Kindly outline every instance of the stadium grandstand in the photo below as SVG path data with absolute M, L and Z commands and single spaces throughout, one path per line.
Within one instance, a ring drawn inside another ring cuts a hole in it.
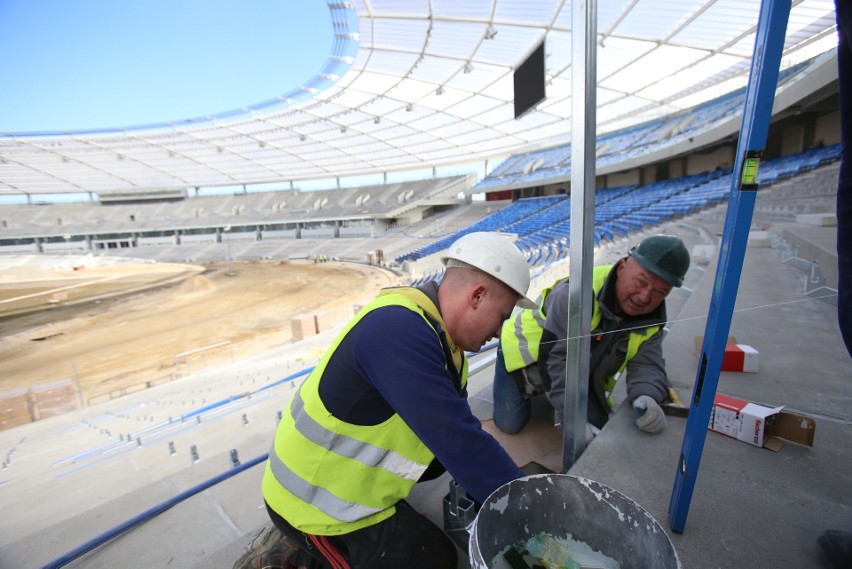
M 567 194 L 570 177 L 570 12 L 559 4 L 501 9 L 489 15 L 482 5 L 430 11 L 415 1 L 379 10 L 359 10 L 358 4 L 328 3 L 336 29 L 331 57 L 313 81 L 273 100 L 220 115 L 187 119 L 184 123 L 135 126 L 100 131 L 4 133 L 0 139 L 0 253 L 68 252 L 110 250 L 158 260 L 193 261 L 221 254 L 223 241 L 240 241 L 239 258 L 307 257 L 313 250 L 348 251 L 356 261 L 368 258 L 351 252 L 383 249 L 385 258 L 399 268 L 450 241 L 464 227 L 451 221 L 490 211 L 473 205 L 475 200 L 511 203 L 523 198 Z M 759 4 L 683 2 L 676 10 L 639 9 L 614 2 L 600 5 L 596 169 L 600 189 L 632 186 L 631 193 L 652 191 L 649 186 L 698 174 L 731 172 L 741 118 Z M 829 1 L 799 1 L 791 10 L 767 158 L 779 158 L 827 147 L 828 158 L 838 143 L 834 18 Z M 520 120 L 513 116 L 512 72 L 531 50 L 545 42 L 547 98 Z M 614 236 L 626 227 L 641 228 L 636 219 L 619 220 L 612 213 L 606 226 L 596 227 L 595 240 Z M 550 229 L 541 218 L 530 220 L 519 237 L 542 231 L 563 240 L 565 226 Z M 530 249 L 552 245 L 539 237 L 523 244 Z M 367 176 L 380 177 L 382 183 L 348 185 Z M 480 220 L 485 228 L 505 229 L 494 219 Z M 719 20 L 727 22 L 725 35 L 715 29 Z M 337 239 L 360 239 L 361 243 L 336 243 Z
M 212 263 L 325 259 L 380 267 L 399 277 L 399 283 L 417 285 L 442 278 L 440 255 L 456 238 L 473 231 L 496 231 L 511 237 L 527 258 L 536 292 L 568 272 L 572 208 L 571 3 L 557 0 L 456 2 L 409 0 L 328 2 L 335 33 L 326 64 L 306 83 L 244 108 L 172 122 L 91 130 L 0 133 L 0 259 L 100 256 L 205 266 Z M 817 566 L 816 535 L 831 526 L 852 529 L 852 505 L 847 490 L 852 469 L 848 366 L 832 316 L 831 298 L 837 287 L 837 259 L 832 240 L 841 149 L 836 19 L 832 0 L 798 0 L 790 10 L 766 147 L 760 164 L 754 218 L 737 309 L 768 308 L 737 318 L 731 331 L 742 341 L 761 346 L 761 373 L 723 377 L 720 390 L 773 408 L 786 407 L 817 420 L 817 441 L 812 448 L 790 443 L 779 453 L 710 435 L 690 525 L 684 534 L 668 531 L 683 564 L 689 568 Z M 139 392 L 110 394 L 98 402 L 74 402 L 71 412 L 0 431 L 0 494 L 8 514 L 0 525 L 0 567 L 231 567 L 242 549 L 268 521 L 258 490 L 262 463 L 283 404 L 333 338 L 326 333 L 239 361 L 229 361 L 161 386 L 153 377 Z M 648 234 L 676 233 L 690 246 L 693 262 L 684 287 L 671 295 L 665 352 L 676 389 L 688 400 L 696 370 L 694 340 L 703 334 L 732 185 L 761 4 L 756 0 L 597 1 L 597 90 L 593 237 L 595 260 L 613 263 Z M 622 408 L 569 474 L 604 482 L 637 500 L 669 531 L 666 518 L 685 420 L 669 417 L 669 429 L 654 442 L 631 431 L 631 410 Z M 546 99 L 515 119 L 513 73 L 537 46 L 544 44 Z M 543 424 L 525 439 L 498 438 L 514 457 L 557 473 L 562 442 Z M 470 406 L 488 428 L 494 353 L 471 354 Z M 440 526 L 449 477 L 445 475 L 415 492 L 411 501 Z M 459 568 L 472 567 L 463 553 Z

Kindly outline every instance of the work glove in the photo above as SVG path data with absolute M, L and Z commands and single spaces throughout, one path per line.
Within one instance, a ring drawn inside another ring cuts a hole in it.
M 656 434 L 660 433 L 666 428 L 666 417 L 661 407 L 652 397 L 645 395 L 641 395 L 634 400 L 633 407 L 640 415 L 634 422 L 637 427 L 642 430 L 649 433 Z

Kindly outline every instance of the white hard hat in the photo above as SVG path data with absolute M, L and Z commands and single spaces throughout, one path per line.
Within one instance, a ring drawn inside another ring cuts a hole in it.
M 523 253 L 511 242 L 500 234 L 489 232 L 474 232 L 465 235 L 456 240 L 449 248 L 445 255 L 441 257 L 441 262 L 446 266 L 453 266 L 447 262 L 454 259 L 492 276 L 518 293 L 520 297 L 516 304 L 523 308 L 533 308 L 537 305 L 526 296 L 530 281 L 530 270 Z

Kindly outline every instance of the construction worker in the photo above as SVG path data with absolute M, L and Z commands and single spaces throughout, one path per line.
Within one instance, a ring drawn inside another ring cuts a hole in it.
M 676 396 L 668 381 L 661 347 L 666 316 L 665 299 L 673 287 L 680 287 L 690 264 L 690 256 L 681 239 L 670 234 L 647 237 L 625 257 L 613 264 L 593 268 L 593 304 L 587 422 L 587 443 L 605 425 L 612 410 L 611 394 L 618 373 L 627 368 L 627 397 L 639 414 L 635 425 L 650 433 L 662 433 L 667 423 L 660 404 Z M 531 396 L 544 393 L 554 410 L 554 423 L 560 424 L 564 416 L 564 394 L 567 377 L 566 358 L 569 285 L 565 277 L 541 293 L 537 308 L 519 311 L 503 324 L 493 380 L 494 422 L 505 433 L 517 433 L 526 425 L 531 415 Z
M 235 567 L 300 567 L 299 555 L 308 554 L 322 567 L 456 569 L 458 555 L 450 537 L 405 501 L 417 482 L 432 479 L 447 471 L 480 504 L 500 485 L 525 475 L 492 436 L 483 431 L 467 402 L 467 351 L 477 351 L 496 334 L 516 306 L 533 307 L 526 295 L 531 276 L 524 255 L 500 234 L 476 232 L 460 237 L 441 258 L 446 270 L 439 284 L 384 289 L 350 321 L 288 404 L 278 428 L 263 477 L 262 492 L 275 528 L 257 537 L 258 547 L 246 554 Z

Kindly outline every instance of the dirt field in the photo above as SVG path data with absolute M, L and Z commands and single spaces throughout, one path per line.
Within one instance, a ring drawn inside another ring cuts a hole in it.
M 317 317 L 321 331 L 342 324 L 353 314 L 353 306 L 368 302 L 380 288 L 398 283 L 394 274 L 375 267 L 333 262 L 316 264 L 308 261 L 271 261 L 250 263 L 197 265 L 122 263 L 111 266 L 50 266 L 21 263 L 10 265 L 0 265 L 0 391 L 69 379 L 79 380 L 84 400 L 95 401 L 123 389 L 170 381 L 207 363 L 220 363 L 292 341 L 292 317 L 307 314 Z

